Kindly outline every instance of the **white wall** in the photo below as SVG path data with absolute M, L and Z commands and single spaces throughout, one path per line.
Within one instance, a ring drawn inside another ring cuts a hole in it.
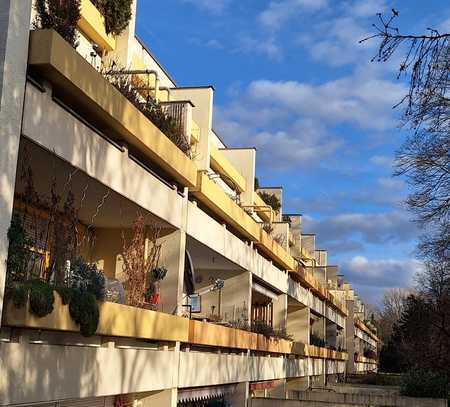
M 109 143 L 65 110 L 52 101 L 50 92 L 42 93 L 30 84 L 27 84 L 24 113 L 23 134 L 43 147 L 55 154 L 99 181 L 175 227 L 180 228 L 183 222 L 183 198 L 154 176 L 130 159 L 128 155 Z
M 0 405 L 74 398 L 94 397 L 157 390 L 174 387 L 174 381 L 177 365 L 177 351 L 159 351 L 148 349 L 120 349 L 112 347 L 102 347 L 47 345 L 29 344 L 23 336 L 20 343 L 1 343 L 0 351 Z
M 6 263 L 8 247 L 7 233 L 11 220 L 17 162 L 18 156 L 24 89 L 25 85 L 28 50 L 29 26 L 31 10 L 31 0 L 2 0 L 0 9 L 0 135 L 2 142 L 0 153 L 0 321 L 3 307 L 3 297 L 6 273 Z

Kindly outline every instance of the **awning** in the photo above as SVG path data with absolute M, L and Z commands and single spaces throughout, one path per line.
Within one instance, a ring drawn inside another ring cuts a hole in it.
M 235 391 L 237 384 L 232 385 L 218 386 L 196 388 L 182 389 L 178 389 L 178 402 L 181 403 L 189 402 L 206 400 L 210 400 L 222 397 L 231 394 Z
M 271 290 L 255 282 L 253 282 L 252 285 L 252 289 L 269 298 L 273 300 L 277 300 L 278 299 L 278 295 Z
M 276 387 L 282 383 L 282 380 L 268 380 L 270 381 L 266 381 L 260 382 L 250 383 L 250 390 L 261 390 L 270 389 Z

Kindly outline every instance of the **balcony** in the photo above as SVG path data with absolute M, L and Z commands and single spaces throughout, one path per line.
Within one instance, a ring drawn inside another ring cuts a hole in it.
M 145 116 L 83 58 L 61 37 L 54 30 L 40 30 L 32 32 L 30 37 L 29 66 L 52 84 L 55 90 L 65 95 L 74 105 L 78 106 L 91 118 L 107 129 L 109 133 L 116 135 L 131 147 L 137 150 L 145 157 L 160 167 L 182 185 L 192 187 L 196 185 L 197 179 L 197 170 L 195 164 L 180 150 Z
M 321 285 L 317 279 L 313 275 L 313 274 L 303 267 L 298 267 L 297 270 L 290 270 L 290 275 L 294 281 L 296 281 L 304 285 L 310 289 L 317 296 L 321 299 L 325 301 L 333 307 L 340 313 L 345 316 L 349 315 L 346 307 L 333 295 L 325 288 Z
M 211 168 L 217 173 L 223 176 L 224 182 L 228 184 L 232 189 L 236 190 L 241 193 L 246 190 L 246 183 L 244 178 L 234 167 L 221 151 L 216 146 L 212 145 L 211 148 L 210 159 L 211 157 Z
M 258 193 L 254 192 L 254 196 L 255 212 L 257 212 L 258 216 L 265 222 L 272 222 L 273 220 L 273 209 L 268 205 L 263 200 Z
M 99 302 L 100 319 L 96 333 L 97 335 L 134 338 L 149 340 L 172 341 L 188 342 L 189 320 L 184 318 L 153 311 L 110 302 Z M 29 310 L 29 304 L 21 308 L 15 308 L 11 302 L 7 303 L 3 318 L 2 325 L 14 327 L 30 328 L 46 330 L 73 332 L 78 332 L 79 328 L 70 315 L 68 305 L 63 305 L 60 295 L 55 292 L 55 299 L 53 312 L 42 318 L 35 317 Z
M 373 364 L 376 365 L 378 364 L 377 360 L 368 358 L 358 354 L 356 354 L 354 358 L 354 361 L 357 363 Z
M 293 353 L 307 357 L 320 359 L 341 360 L 347 360 L 349 355 L 345 352 L 340 352 L 327 348 L 296 342 L 293 346 Z
M 247 350 L 256 348 L 257 344 L 256 334 L 241 330 L 229 328 L 227 327 L 199 321 L 191 320 L 189 323 L 189 343 L 194 344 L 219 347 L 241 349 Z
M 199 171 L 198 174 L 197 187 L 191 191 L 194 196 L 227 223 L 248 239 L 252 241 L 257 241 L 260 236 L 260 229 L 258 224 L 237 204 L 224 192 L 222 188 L 213 181 L 209 179 L 208 175 Z
M 355 319 L 355 326 L 365 333 L 371 338 L 375 341 L 378 342 L 380 341 L 378 337 L 368 328 L 364 322 L 359 319 Z
M 90 38 L 94 42 L 100 46 L 104 51 L 113 51 L 116 46 L 116 39 L 111 35 L 106 34 L 104 26 L 104 19 L 100 12 L 93 4 L 90 0 L 81 0 L 81 17 L 78 23 L 78 28 Z
M 264 253 L 275 262 L 285 269 L 288 270 L 296 270 L 296 263 L 293 257 L 288 254 L 268 233 L 262 229 L 260 229 L 260 236 L 259 241 L 257 244 Z

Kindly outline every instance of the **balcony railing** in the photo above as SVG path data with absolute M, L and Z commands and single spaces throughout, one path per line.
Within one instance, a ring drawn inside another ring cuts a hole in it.
M 100 318 L 96 334 L 111 337 L 124 337 L 150 340 L 174 342 L 222 348 L 249 350 L 268 353 L 285 354 L 293 354 L 305 357 L 341 360 L 347 360 L 347 353 L 339 352 L 302 343 L 294 343 L 286 339 L 269 337 L 256 333 L 205 322 L 196 321 L 155 311 L 109 302 L 99 302 Z M 16 308 L 11 301 L 7 300 L 2 324 L 6 326 L 65 332 L 79 332 L 79 327 L 73 320 L 70 314 L 68 305 L 63 305 L 61 298 L 55 291 L 55 300 L 52 312 L 41 319 L 30 312 L 29 304 L 20 308 Z
M 71 101 L 80 105 L 90 114 L 91 118 L 107 126 L 126 143 L 136 149 L 145 157 L 159 166 L 176 181 L 185 186 L 194 187 L 197 181 L 197 170 L 194 163 L 132 103 L 99 73 L 60 36 L 54 30 L 40 30 L 31 32 L 28 64 L 61 92 L 69 94 Z
M 175 122 L 175 126 L 180 129 L 182 134 L 185 138 L 191 142 L 192 127 L 193 122 L 192 119 L 192 110 L 193 104 L 189 101 L 175 101 L 173 102 L 160 102 L 160 105 L 164 114 L 171 118 Z

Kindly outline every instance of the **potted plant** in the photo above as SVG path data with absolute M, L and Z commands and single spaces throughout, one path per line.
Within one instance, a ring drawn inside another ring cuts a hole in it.
M 145 297 L 147 302 L 154 306 L 158 305 L 160 300 L 160 282 L 165 278 L 167 274 L 167 270 L 164 266 L 154 268 L 150 273 L 149 287 L 145 293 Z

